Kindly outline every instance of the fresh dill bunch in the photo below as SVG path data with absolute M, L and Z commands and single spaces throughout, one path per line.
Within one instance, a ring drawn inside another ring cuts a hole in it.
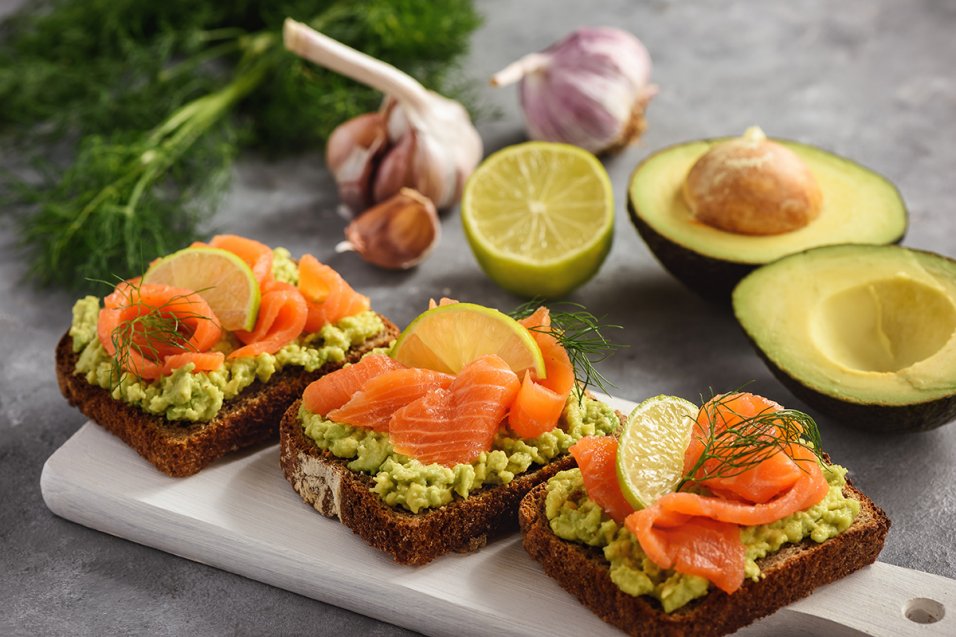
M 610 393 L 608 386 L 610 382 L 594 367 L 624 345 L 610 342 L 601 331 L 605 329 L 621 329 L 621 325 L 609 324 L 602 324 L 600 319 L 585 309 L 582 305 L 570 302 L 551 303 L 533 299 L 514 309 L 510 314 L 513 319 L 520 320 L 532 315 L 541 305 L 546 305 L 550 312 L 551 326 L 530 326 L 528 330 L 552 334 L 567 352 L 573 367 L 580 399 L 588 387 L 593 384 L 605 393 Z M 562 307 L 570 308 L 566 310 L 555 309 Z
M 225 116 L 234 103 L 257 85 L 266 68 L 259 59 L 250 62 L 226 87 L 185 104 L 152 131 L 120 133 L 111 137 L 86 136 L 74 162 L 52 187 L 29 190 L 22 195 L 37 205 L 38 211 L 22 220 L 22 240 L 33 256 L 28 273 L 41 284 L 55 284 L 88 291 L 91 279 L 102 278 L 105 272 L 125 278 L 142 271 L 149 260 L 169 252 L 195 238 L 197 221 L 205 217 L 231 163 L 235 150 Z
M 798 410 L 788 409 L 774 411 L 770 407 L 754 415 L 746 416 L 735 411 L 727 402 L 738 392 L 729 392 L 704 403 L 707 424 L 703 425 L 698 421 L 693 435 L 701 437 L 703 450 L 695 463 L 685 474 L 675 490 L 680 491 L 683 486 L 718 478 L 730 478 L 748 471 L 778 453 L 784 453 L 798 463 L 809 460 L 793 457 L 793 446 L 803 447 L 812 452 L 815 461 L 823 461 L 819 428 L 812 416 Z M 731 414 L 737 421 L 722 427 L 727 419 L 724 414 Z
M 70 133 L 102 133 L 130 127 L 139 128 L 159 122 L 172 108 L 210 88 L 214 74 L 205 68 L 202 73 L 179 74 L 160 81 L 163 71 L 178 60 L 187 58 L 206 46 L 203 26 L 221 18 L 215 4 L 182 0 L 143 2 L 139 0 L 63 0 L 30 3 L 4 23 L 0 36 L 0 128 L 19 137 Z
M 0 199 L 12 201 L 4 209 L 20 212 L 21 243 L 28 252 L 29 274 L 36 283 L 89 290 L 89 280 L 114 274 L 125 276 L 141 271 L 145 263 L 197 237 L 199 223 L 211 215 L 224 191 L 231 163 L 244 146 L 299 152 L 323 144 L 334 125 L 377 107 L 382 97 L 337 76 L 310 68 L 282 48 L 281 23 L 286 16 L 298 17 L 346 43 L 407 69 L 437 90 L 479 21 L 469 0 L 291 0 L 241 0 L 225 3 L 214 0 L 49 0 L 28 5 L 0 28 L 0 141 L 19 149 L 0 160 Z M 39 158 L 40 180 L 27 168 Z

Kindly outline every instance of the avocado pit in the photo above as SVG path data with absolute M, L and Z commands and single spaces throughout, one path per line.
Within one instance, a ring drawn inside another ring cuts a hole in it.
M 717 143 L 696 161 L 684 180 L 682 191 L 685 202 L 697 220 L 714 228 L 733 233 L 749 235 L 772 235 L 792 232 L 804 227 L 819 216 L 823 200 L 821 188 L 806 163 L 787 147 L 767 139 L 761 128 L 751 127 L 741 137 Z

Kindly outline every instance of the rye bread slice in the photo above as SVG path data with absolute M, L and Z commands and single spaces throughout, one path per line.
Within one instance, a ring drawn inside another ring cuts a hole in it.
M 288 406 L 301 396 L 306 386 L 314 380 L 340 367 L 347 362 L 355 362 L 371 349 L 384 346 L 397 337 L 399 330 L 390 320 L 380 316 L 386 326 L 382 333 L 351 349 L 342 363 L 329 363 L 310 373 L 299 367 L 289 366 L 278 372 L 266 384 L 257 380 L 233 399 L 226 401 L 214 419 L 204 423 L 170 421 L 161 415 L 148 414 L 137 407 L 114 399 L 107 390 L 90 384 L 81 376 L 74 373 L 78 354 L 73 352 L 72 338 L 66 333 L 56 347 L 56 369 L 59 386 L 67 400 L 89 418 L 120 438 L 163 473 L 175 477 L 192 475 L 229 452 L 276 439 L 279 421 Z
M 303 500 L 323 515 L 340 521 L 372 546 L 386 552 L 398 563 L 410 565 L 425 564 L 446 553 L 475 551 L 485 545 L 490 537 L 517 529 L 517 508 L 522 498 L 534 487 L 561 471 L 575 466 L 573 458 L 566 454 L 535 470 L 520 475 L 506 485 L 485 487 L 463 499 L 455 499 L 444 506 L 415 513 L 387 506 L 371 489 L 375 484 L 371 476 L 350 470 L 347 462 L 320 448 L 305 433 L 298 415 L 301 401 L 297 401 L 285 412 L 280 425 L 280 461 L 285 477 Z
M 860 501 L 862 509 L 851 527 L 839 535 L 820 544 L 808 539 L 798 544 L 786 545 L 778 552 L 757 562 L 766 577 L 758 582 L 747 580 L 732 596 L 713 588 L 708 594 L 671 613 L 665 613 L 655 599 L 645 596 L 637 597 L 624 593 L 609 578 L 609 565 L 601 550 L 560 539 L 551 530 L 545 513 L 546 485 L 542 484 L 531 491 L 522 501 L 518 512 L 524 547 L 533 558 L 542 564 L 544 571 L 603 620 L 634 636 L 716 636 L 728 634 L 801 598 L 808 596 L 816 587 L 835 581 L 875 561 L 882 548 L 890 523 L 884 512 L 852 485 L 845 486 L 844 493 Z

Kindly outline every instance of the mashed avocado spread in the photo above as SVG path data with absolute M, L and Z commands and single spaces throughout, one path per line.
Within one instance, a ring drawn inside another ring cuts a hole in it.
M 346 318 L 334 325 L 326 325 L 318 332 L 301 337 L 273 354 L 227 360 L 219 369 L 209 372 L 192 373 L 193 364 L 188 364 L 155 381 L 146 381 L 127 373 L 117 382 L 113 360 L 98 341 L 96 328 L 101 303 L 97 297 L 88 296 L 77 301 L 73 309 L 73 321 L 69 333 L 73 340 L 74 351 L 79 353 L 75 373 L 84 375 L 88 383 L 111 391 L 113 398 L 135 405 L 152 414 L 165 415 L 168 420 L 203 422 L 213 419 L 225 401 L 232 399 L 255 381 L 268 382 L 274 374 L 287 366 L 298 366 L 312 372 L 329 362 L 341 362 L 350 348 L 367 340 L 384 330 L 384 325 L 376 313 L 370 311 Z M 294 284 L 298 278 L 298 271 L 287 250 L 278 247 L 274 252 L 273 276 L 278 280 Z M 228 354 L 240 344 L 228 335 L 212 349 Z
M 660 601 L 665 612 L 672 612 L 708 592 L 709 582 L 704 578 L 661 569 L 644 554 L 636 538 L 627 528 L 620 526 L 587 496 L 579 468 L 557 473 L 548 483 L 545 511 L 553 532 L 560 538 L 602 549 L 610 565 L 610 578 L 621 590 L 631 595 L 648 595 Z M 859 501 L 843 495 L 846 469 L 837 465 L 824 465 L 824 474 L 830 486 L 828 494 L 816 505 L 770 524 L 741 528 L 741 539 L 746 549 L 745 576 L 756 581 L 763 576 L 756 560 L 778 551 L 785 543 L 797 543 L 807 538 L 820 543 L 839 534 L 850 526 L 860 510 Z
M 533 439 L 519 439 L 501 431 L 495 438 L 491 451 L 481 453 L 473 462 L 449 467 L 438 464 L 425 465 L 417 460 L 394 452 L 386 434 L 331 421 L 302 407 L 300 416 L 305 432 L 321 449 L 330 451 L 336 457 L 352 460 L 347 464 L 351 470 L 367 472 L 373 476 L 375 485 L 372 489 L 386 504 L 404 508 L 414 513 L 427 508 L 439 507 L 451 501 L 455 495 L 463 498 L 486 485 L 506 484 L 533 465 L 543 465 L 564 452 L 582 436 L 610 434 L 619 426 L 619 421 L 612 408 L 598 401 L 586 397 L 579 403 L 575 394 L 566 403 L 560 426 Z

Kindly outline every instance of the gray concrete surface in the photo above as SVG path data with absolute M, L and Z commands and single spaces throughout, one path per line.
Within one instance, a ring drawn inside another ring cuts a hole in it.
M 866 164 L 897 183 L 911 211 L 911 228 L 904 244 L 956 256 L 956 218 L 952 187 L 956 166 L 956 3 L 948 0 L 769 3 L 757 1 L 685 2 L 490 0 L 478 3 L 487 23 L 475 36 L 465 71 L 478 82 L 520 54 L 543 47 L 581 24 L 615 24 L 640 35 L 654 56 L 654 79 L 662 90 L 649 109 L 649 130 L 641 143 L 606 163 L 619 201 L 614 249 L 598 276 L 572 297 L 625 328 L 616 338 L 629 346 L 601 367 L 620 395 L 634 400 L 661 392 L 692 396 L 754 380 L 753 388 L 797 408 L 805 406 L 777 383 L 751 350 L 732 317 L 700 301 L 662 270 L 629 224 L 624 205 L 626 179 L 640 159 L 663 146 L 700 137 L 731 134 L 757 122 L 771 134 L 816 144 Z M 335 634 L 402 635 L 405 630 L 85 528 L 52 516 L 41 500 L 39 477 L 44 462 L 85 420 L 58 395 L 53 370 L 53 345 L 69 324 L 72 295 L 22 285 L 23 268 L 7 218 L 0 217 L 0 502 L 0 634 L 137 634 L 182 635 Z M 373 300 L 377 309 L 405 325 L 431 296 L 446 295 L 507 308 L 519 302 L 484 278 L 465 243 L 457 213 L 443 219 L 443 240 L 429 261 L 409 274 L 377 271 L 351 255 L 332 255 L 344 224 L 336 214 L 332 184 L 318 154 L 273 164 L 247 157 L 239 164 L 231 192 L 214 221 L 215 227 L 324 258 Z M 919 435 L 870 435 L 821 417 L 825 445 L 835 459 L 851 467 L 853 480 L 888 512 L 894 523 L 881 560 L 956 578 L 956 489 L 956 424 Z M 514 89 L 496 90 L 482 89 L 486 102 L 499 106 L 503 116 L 480 126 L 488 152 L 522 139 L 522 122 Z M 2 13 L 18 3 L 2 2 Z

